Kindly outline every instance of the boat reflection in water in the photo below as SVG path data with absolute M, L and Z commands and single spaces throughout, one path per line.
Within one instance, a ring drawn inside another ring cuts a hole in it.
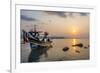
M 43 56 L 48 57 L 48 55 L 47 51 L 51 48 L 52 48 L 52 45 L 46 46 L 35 45 L 33 46 L 28 58 L 28 62 L 39 62 L 39 60 L 41 57 L 41 55 L 45 55 Z

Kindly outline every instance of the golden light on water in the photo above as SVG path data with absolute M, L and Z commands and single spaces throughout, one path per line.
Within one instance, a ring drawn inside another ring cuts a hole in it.
M 76 43 L 76 39 L 73 39 L 73 45 L 77 44 Z
M 76 43 L 76 39 L 72 39 L 72 44 L 75 45 Z M 73 47 L 74 51 L 76 48 L 77 47 Z

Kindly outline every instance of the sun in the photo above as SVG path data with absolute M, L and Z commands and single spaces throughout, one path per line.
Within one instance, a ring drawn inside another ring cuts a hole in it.
M 76 33 L 76 29 L 73 29 L 72 32 L 74 35 Z

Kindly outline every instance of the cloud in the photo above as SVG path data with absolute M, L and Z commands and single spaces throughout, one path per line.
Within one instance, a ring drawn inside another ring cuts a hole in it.
M 79 14 L 81 16 L 88 16 L 89 13 L 77 12 L 69 12 L 68 11 L 67 16 L 73 17 L 77 14 Z
M 21 19 L 23 20 L 30 21 L 36 21 L 36 19 L 23 15 L 21 15 Z
M 47 13 L 47 14 L 56 15 L 60 17 L 68 17 L 66 16 L 74 17 L 74 14 L 78 12 L 65 12 L 53 11 L 43 11 Z M 81 15 L 79 16 L 86 16 L 90 13 L 84 13 L 82 12 L 80 13 L 81 12 L 77 13 Z
M 66 17 L 66 16 L 65 12 L 61 12 L 55 11 L 43 11 L 45 12 L 52 15 L 56 15 L 60 17 Z
M 81 16 L 86 16 L 90 13 L 80 13 Z

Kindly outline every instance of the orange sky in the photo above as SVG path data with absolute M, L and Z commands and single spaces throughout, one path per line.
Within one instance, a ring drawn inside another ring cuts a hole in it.
M 60 12 L 44 11 L 38 11 L 26 10 L 22 10 L 21 12 L 21 16 L 23 15 L 23 17 L 21 17 L 21 24 L 22 29 L 28 30 L 29 31 L 32 27 L 33 29 L 32 25 L 38 25 L 37 29 L 42 31 L 46 31 L 49 32 L 50 36 L 59 36 L 74 37 L 89 37 L 89 15 L 88 13 L 84 13 L 68 12 Z

